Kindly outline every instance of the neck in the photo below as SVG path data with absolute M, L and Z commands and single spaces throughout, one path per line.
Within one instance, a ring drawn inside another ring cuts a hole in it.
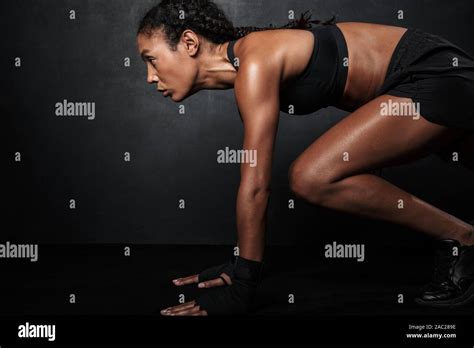
M 221 44 L 215 45 L 213 49 L 206 50 L 206 52 L 200 59 L 199 63 L 201 67 L 196 78 L 195 85 L 195 89 L 199 90 L 206 89 L 229 89 L 234 87 L 234 83 L 237 72 L 227 57 L 227 52 L 228 42 Z

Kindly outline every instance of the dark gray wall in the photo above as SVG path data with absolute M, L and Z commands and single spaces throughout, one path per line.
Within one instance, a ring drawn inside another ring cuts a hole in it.
M 2 71 L 1 111 L 7 122 L 6 134 L 8 140 L 2 161 L 7 167 L 6 225 L 0 236 L 2 240 L 24 240 L 42 242 L 93 242 L 200 243 L 218 244 L 235 242 L 235 197 L 239 181 L 239 165 L 217 165 L 216 151 L 225 147 L 240 148 L 242 139 L 242 128 L 232 91 L 203 91 L 185 101 L 186 115 L 178 115 L 178 106 L 155 92 L 155 87 L 145 84 L 145 66 L 137 55 L 135 43 L 136 25 L 140 17 L 155 1 L 98 0 L 70 1 L 9 0 L 1 2 L 2 52 L 0 59 Z M 474 54 L 473 28 L 474 6 L 471 0 L 381 1 L 358 0 L 306 1 L 218 1 L 235 25 L 286 24 L 289 9 L 299 13 L 311 8 L 317 18 L 327 18 L 336 13 L 339 21 L 362 21 L 416 27 L 445 37 Z M 292 117 L 282 114 L 276 147 L 267 241 L 273 244 L 303 242 L 318 239 L 321 234 L 351 235 L 353 226 L 367 229 L 365 237 L 381 238 L 379 229 L 388 226 L 325 211 L 297 201 L 297 210 L 289 212 L 286 203 L 291 196 L 288 190 L 287 175 L 288 166 L 315 138 L 346 114 L 330 107 L 308 117 Z M 459 166 L 447 165 L 433 156 L 416 163 L 383 171 L 384 177 L 430 202 L 463 218 L 474 218 L 472 173 Z M 63 100 L 96 102 L 95 120 L 55 116 L 55 103 Z M 186 199 L 186 210 L 178 210 L 177 203 L 180 198 Z M 131 163 L 123 162 L 123 152 L 131 152 Z M 22 153 L 22 162 L 13 162 L 13 153 Z M 404 11 L 406 20 L 400 21 L 396 16 L 399 9 Z M 21 57 L 21 68 L 14 68 L 14 57 Z M 69 210 L 70 198 L 76 199 L 77 209 Z M 131 57 L 131 67 L 124 67 L 124 57 Z M 76 10 L 76 20 L 69 20 L 70 9 Z

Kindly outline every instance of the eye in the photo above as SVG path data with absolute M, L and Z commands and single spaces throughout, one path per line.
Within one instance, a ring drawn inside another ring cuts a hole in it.
M 154 66 L 155 66 L 156 63 L 155 62 L 156 58 L 149 56 L 142 56 L 142 60 L 146 63 L 148 63 L 148 62 Z

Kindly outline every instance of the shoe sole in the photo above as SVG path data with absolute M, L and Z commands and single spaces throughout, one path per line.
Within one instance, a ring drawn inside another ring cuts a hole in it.
M 451 307 L 449 308 L 459 307 L 469 303 L 474 300 L 474 282 L 462 296 L 450 300 L 438 301 L 425 301 L 420 298 L 415 298 L 416 303 L 421 305 L 433 307 Z

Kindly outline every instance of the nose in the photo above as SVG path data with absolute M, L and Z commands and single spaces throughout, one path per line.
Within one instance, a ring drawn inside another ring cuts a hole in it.
M 147 73 L 147 81 L 150 85 L 151 84 L 159 82 L 159 80 L 155 70 L 149 67 L 148 66 Z

